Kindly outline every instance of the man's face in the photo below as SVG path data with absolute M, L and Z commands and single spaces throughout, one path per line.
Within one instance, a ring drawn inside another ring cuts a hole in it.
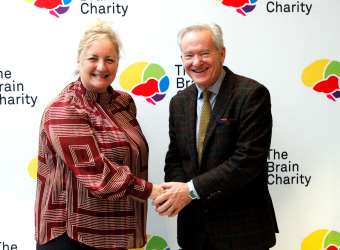
M 182 53 L 181 58 L 186 72 L 190 77 L 200 88 L 204 90 L 208 89 L 211 85 L 217 81 L 222 71 L 222 67 L 225 57 L 225 47 L 218 51 L 213 41 L 213 36 L 210 30 L 201 30 L 199 31 L 192 31 L 188 32 L 183 36 L 181 44 Z

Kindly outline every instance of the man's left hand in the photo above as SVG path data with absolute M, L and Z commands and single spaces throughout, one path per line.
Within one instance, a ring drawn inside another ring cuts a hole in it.
M 156 198 L 152 203 L 152 204 L 156 206 L 156 212 L 157 212 L 162 216 L 174 217 L 175 216 L 181 211 L 181 209 L 191 202 L 192 200 L 189 196 L 189 191 L 187 183 L 174 182 L 170 182 L 168 183 L 164 183 L 160 186 L 165 190 L 165 193 Z

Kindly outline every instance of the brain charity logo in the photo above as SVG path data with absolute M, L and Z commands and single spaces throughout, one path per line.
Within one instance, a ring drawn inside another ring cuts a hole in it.
M 49 13 L 54 16 L 58 18 L 59 18 L 59 15 L 66 13 L 69 9 L 70 6 L 69 6 L 72 1 L 73 0 L 26 0 L 27 2 L 32 3 L 37 7 L 42 8 L 49 10 Z
M 331 99 L 332 101 L 336 101 L 336 98 L 340 97 L 339 79 L 340 75 L 340 62 L 336 61 L 332 61 L 327 59 L 322 59 L 314 62 L 304 69 L 301 76 L 303 84 L 307 86 L 307 87 L 311 87 L 314 91 L 320 92 L 326 94 L 327 98 Z
M 142 62 L 138 62 L 131 65 L 122 72 L 119 78 L 119 81 L 122 88 L 138 96 L 142 96 L 146 98 L 146 101 L 151 103 L 154 105 L 165 97 L 165 93 L 169 87 L 169 79 L 164 70 L 160 65 L 152 63 Z
M 253 11 L 256 6 L 256 4 L 257 0 L 218 0 L 216 1 L 221 1 L 223 5 L 230 7 L 236 8 L 236 12 L 240 13 L 241 15 L 246 16 L 246 14 Z
M 301 246 L 301 250 L 340 250 L 340 233 L 335 231 L 331 231 L 326 229 L 322 229 L 314 232 L 309 235 L 302 241 Z

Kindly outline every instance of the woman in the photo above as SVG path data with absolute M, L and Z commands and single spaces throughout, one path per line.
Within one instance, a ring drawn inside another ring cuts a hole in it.
M 110 85 L 116 77 L 121 43 L 107 22 L 98 21 L 87 29 L 79 43 L 77 60 L 80 78 L 69 84 L 45 109 L 41 122 L 39 142 L 39 155 L 35 217 L 37 249 L 55 250 L 92 249 L 124 249 L 142 247 L 146 242 L 147 198 L 154 199 L 165 191 L 158 185 L 154 185 L 147 181 L 148 173 L 148 145 L 136 119 L 136 108 L 133 100 L 129 94 L 115 90 Z

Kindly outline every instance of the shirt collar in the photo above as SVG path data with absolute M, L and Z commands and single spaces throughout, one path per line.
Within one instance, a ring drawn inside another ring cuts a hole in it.
M 217 95 L 219 91 L 223 80 L 225 76 L 226 72 L 223 68 L 220 76 L 218 80 L 207 89 L 209 91 L 216 95 Z M 204 90 L 202 90 L 195 82 L 196 87 L 198 91 L 197 99 L 203 98 L 203 96 L 202 94 Z

